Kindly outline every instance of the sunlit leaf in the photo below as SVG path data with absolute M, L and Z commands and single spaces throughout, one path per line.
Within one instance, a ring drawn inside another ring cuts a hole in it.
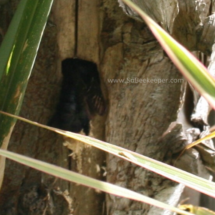
M 0 109 L 11 113 L 18 114 L 20 110 L 28 80 L 32 70 L 37 53 L 44 30 L 53 1 L 54 0 L 42 0 L 38 1 L 26 0 L 21 0 L 8 30 L 5 36 L 0 49 L 0 78 L 1 76 L 0 85 L 1 85 L 0 92 Z M 0 119 L 0 125 L 1 129 L 0 136 L 0 146 L 6 140 L 8 141 L 11 132 L 16 119 L 11 119 L 1 116 Z
M 129 0 L 122 0 L 122 1 L 140 15 L 146 23 L 154 35 L 175 65 L 181 72 L 184 76 L 202 96 L 204 96 L 211 106 L 215 109 L 215 82 L 212 76 L 208 73 L 207 69 L 203 66 L 201 62 L 194 57 L 188 50 L 181 45 L 174 39 L 164 30 L 145 13 L 139 7 Z
M 122 197 L 128 198 L 134 200 L 150 204 L 155 206 L 182 214 L 187 215 L 191 215 L 191 213 L 186 212 L 170 205 L 165 204 L 154 199 L 148 197 L 127 189 L 105 182 L 94 179 L 62 168 L 57 166 L 53 165 L 40 161 L 10 152 L 3 150 L 0 149 L 0 155 L 4 156 L 22 164 L 26 165 L 54 176 L 68 181 L 73 182 L 93 188 L 104 192 Z
M 191 213 L 195 214 L 196 215 L 215 215 L 215 212 L 206 208 L 202 207 L 195 206 L 191 205 L 180 205 L 180 206 L 179 208 L 183 210 L 188 211 Z
M 212 182 L 194 175 L 166 164 L 153 159 L 131 151 L 115 145 L 102 141 L 98 140 L 94 138 L 75 133 L 51 127 L 17 116 L 0 111 L 0 113 L 10 116 L 28 123 L 34 125 L 53 131 L 60 134 L 83 142 L 112 154 L 138 165 L 149 170 L 161 175 L 172 180 L 185 185 L 200 192 L 204 193 L 210 196 L 215 197 L 215 183 Z

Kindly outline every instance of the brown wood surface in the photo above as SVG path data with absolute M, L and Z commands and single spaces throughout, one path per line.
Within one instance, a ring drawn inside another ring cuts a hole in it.
M 178 112 L 183 102 L 184 88 L 185 83 L 181 75 L 164 52 L 148 28 L 144 23 L 126 16 L 116 0 L 81 0 L 77 1 L 65 0 L 55 0 L 46 28 L 33 71 L 28 86 L 20 115 L 35 121 L 46 124 L 54 112 L 60 90 L 61 78 L 61 61 L 68 57 L 77 57 L 97 63 L 101 77 L 102 87 L 107 104 L 107 112 L 104 117 L 96 116 L 91 123 L 91 131 L 90 135 L 164 162 L 170 162 L 172 155 L 170 151 L 180 147 L 173 145 L 179 142 L 170 142 L 160 141 L 163 134 L 167 130 L 171 123 L 176 121 L 178 117 Z M 128 215 L 163 214 L 164 211 L 152 208 L 148 205 L 106 194 L 106 207 L 104 194 L 82 186 L 55 179 L 39 172 L 8 160 L 6 166 L 4 180 L 0 195 L 0 215 L 27 215 L 37 215 L 42 214 L 53 215 Z M 105 153 L 76 141 L 65 139 L 53 133 L 22 122 L 17 122 L 10 141 L 9 150 L 55 164 L 95 178 L 119 185 L 154 198 L 167 202 L 171 199 L 174 192 L 178 192 L 171 205 L 177 205 L 184 186 L 178 186 L 173 182 L 139 167 L 135 166 L 112 155 L 107 155 L 107 160 Z M 204 12 L 196 5 L 194 0 L 186 1 L 135 1 L 164 28 L 187 47 L 192 50 L 201 50 L 208 54 L 213 41 L 204 33 L 214 36 L 214 26 L 201 25 L 200 15 L 204 18 L 210 14 L 210 3 L 205 0 L 206 6 Z M 0 5 L 0 42 L 5 33 L 19 0 L 8 0 Z M 138 17 L 130 11 L 129 16 L 136 18 Z M 205 38 L 209 41 L 203 43 Z M 105 179 L 105 169 L 107 174 Z

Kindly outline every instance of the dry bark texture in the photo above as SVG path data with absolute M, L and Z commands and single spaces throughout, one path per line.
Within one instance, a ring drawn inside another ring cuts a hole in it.
M 175 142 L 161 137 L 170 127 L 171 122 L 177 121 L 179 110 L 184 102 L 184 80 L 144 23 L 132 19 L 125 15 L 116 0 L 81 0 L 77 1 L 63 0 L 55 0 L 40 48 L 33 72 L 29 82 L 21 113 L 25 117 L 46 124 L 54 111 L 60 88 L 61 78 L 60 65 L 62 60 L 68 57 L 77 57 L 96 62 L 100 71 L 104 92 L 108 105 L 107 117 L 96 117 L 92 122 L 91 135 L 98 138 L 165 162 L 170 162 L 173 152 L 181 148 L 186 141 L 181 141 L 182 137 L 177 135 L 178 128 L 181 132 L 181 127 L 177 124 L 174 135 L 178 137 Z M 4 214 L 34 215 L 44 214 L 105 215 L 104 195 L 91 189 L 61 181 L 20 165 L 11 161 L 7 161 L 4 183 L 0 195 L 0 211 Z M 10 142 L 9 150 L 47 161 L 98 179 L 104 179 L 101 171 L 105 158 L 105 154 L 98 150 L 68 139 L 66 144 L 70 150 L 63 147 L 63 139 L 55 134 L 18 121 Z M 190 49 L 210 53 L 210 45 L 214 42 L 210 38 L 214 38 L 214 25 L 203 19 L 211 13 L 210 1 L 196 1 L 192 0 L 168 1 L 134 1 L 139 5 L 163 27 Z M 177 204 L 184 187 L 139 167 L 135 166 L 112 155 L 108 155 L 106 160 L 107 166 L 107 181 L 130 189 L 173 205 Z M 106 215 L 128 215 L 163 214 L 164 211 L 148 205 L 108 195 L 106 199 L 107 204 Z M 0 21 L 0 41 L 1 41 L 16 7 L 18 0 L 0 1 L 0 13 L 3 17 Z M 139 19 L 136 13 L 125 6 L 119 1 L 125 12 L 134 18 Z M 67 157 L 72 150 L 73 154 L 71 159 Z M 200 7 L 205 3 L 204 10 Z
M 102 38 L 104 50 L 104 55 L 102 63 L 102 74 L 108 89 L 109 103 L 109 113 L 106 124 L 106 139 L 107 141 L 159 160 L 163 160 L 169 147 L 158 143 L 159 138 L 168 127 L 171 122 L 176 121 L 177 117 L 177 111 L 180 105 L 181 88 L 183 84 L 183 79 L 179 73 L 165 54 L 146 26 L 142 23 L 137 22 L 125 17 L 117 7 L 117 3 L 112 1 L 106 1 L 104 6 L 105 8 L 105 17 L 103 25 Z M 122 160 L 112 155 L 108 155 L 107 162 L 107 180 L 112 183 L 129 188 L 154 198 L 158 192 L 174 184 L 165 179 Z M 129 200 L 107 195 L 107 214 L 148 214 L 149 206 Z M 128 82 L 133 80 L 133 82 L 145 79 L 148 83 L 110 83 L 110 79 L 119 80 L 120 79 Z M 155 83 L 158 79 L 162 80 L 167 79 L 166 83 L 162 84 Z M 182 82 L 171 84 L 172 79 L 178 80 L 182 78 Z
M 0 210 L 2 214 L 44 214 L 46 210 L 48 214 L 68 214 L 70 209 L 67 202 L 56 204 L 55 202 L 60 201 L 61 195 L 64 199 L 63 191 L 69 190 L 68 183 L 62 182 L 59 180 L 55 183 L 54 179 L 38 172 L 8 160 L 6 168 L 4 182 L 0 197 Z M 60 71 L 56 69 L 59 62 L 57 62 L 58 56 L 57 33 L 57 29 L 53 19 L 54 15 L 52 11 L 45 32 L 37 58 L 32 75 L 30 79 L 23 105 L 21 115 L 27 118 L 46 124 L 51 115 L 51 111 L 56 103 L 56 98 L 59 90 L 60 76 L 56 74 Z M 22 122 L 17 122 L 16 126 L 10 141 L 9 150 L 52 163 L 68 168 L 68 163 L 64 161 L 67 160 L 68 153 L 69 152 L 62 147 L 62 140 L 54 134 L 38 128 L 29 125 Z M 5 12 L 3 20 L 8 24 L 15 10 L 16 6 L 12 6 L 19 1 L 8 1 L 1 9 Z M 53 205 L 48 205 L 48 198 L 49 194 L 56 208 L 53 208 Z M 8 28 L 5 23 L 4 29 Z M 67 205 L 67 207 L 62 207 L 63 205 Z M 59 186 L 59 190 L 55 189 Z M 69 8 L 72 12 L 72 7 Z
M 58 99 L 61 81 L 61 61 L 68 57 L 73 57 L 77 55 L 87 60 L 91 60 L 98 63 L 98 51 L 99 47 L 97 42 L 98 32 L 98 13 L 95 12 L 95 17 L 89 14 L 89 5 L 92 10 L 97 10 L 95 3 L 90 5 L 84 3 L 79 5 L 79 10 L 78 12 L 74 1 L 66 0 L 68 1 L 55 0 L 42 41 L 35 65 L 28 86 L 22 110 L 21 115 L 27 118 L 46 124 L 53 113 Z M 8 161 L 5 173 L 3 188 L 0 194 L 0 211 L 5 214 L 41 214 L 100 214 L 103 207 L 104 195 L 88 188 L 77 186 L 48 176 L 10 161 Z M 101 179 L 103 177 L 98 167 L 104 163 L 105 155 L 98 150 L 73 141 L 71 147 L 74 153 L 71 159 L 68 155 L 72 152 L 63 146 L 63 139 L 55 134 L 26 124 L 21 122 L 18 122 L 11 138 L 9 150 L 14 151 L 70 169 L 92 177 Z M 19 1 L 11 1 L 1 5 L 1 11 L 4 16 L 1 23 L 2 37 L 3 37 Z M 93 136 L 102 138 L 105 130 L 101 127 L 103 119 L 98 117 L 93 121 L 101 123 L 93 127 L 98 132 Z M 76 24 L 76 13 L 79 12 L 81 17 L 83 12 L 92 25 L 88 25 L 88 30 L 83 24 L 84 20 L 80 19 Z M 86 42 L 87 44 L 77 45 L 79 39 L 80 43 Z M 92 30 L 92 36 L 85 35 Z M 77 25 L 81 26 L 77 32 Z M 90 49 L 86 53 L 86 47 Z M 76 34 L 78 34 L 78 40 L 77 41 Z

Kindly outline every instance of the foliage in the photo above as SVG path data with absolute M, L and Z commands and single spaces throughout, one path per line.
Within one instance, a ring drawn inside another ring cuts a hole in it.
M 0 99 L 0 106 L 2 110 L 18 115 L 26 87 L 34 62 L 47 19 L 53 0 L 44 0 L 38 1 L 22 0 L 19 6 L 6 36 L 0 50 L 0 74 L 1 78 Z M 9 118 L 5 116 L 1 115 L 0 127 L 3 128 L 0 133 L 0 142 L 2 142 L 12 129 L 16 118 L 20 119 L 27 122 L 56 132 L 61 134 L 81 141 L 106 151 L 124 159 L 162 175 L 196 189 L 201 192 L 214 196 L 215 184 L 203 179 L 175 168 L 125 149 L 96 139 L 42 125 L 19 117 Z M 215 108 L 215 82 L 208 73 L 206 68 L 190 53 L 170 36 L 142 11 L 131 2 L 127 0 L 123 0 L 126 4 L 140 14 L 148 25 L 169 56 L 182 73 L 208 101 Z M 142 201 L 183 214 L 189 214 L 191 213 L 183 211 L 134 192 L 111 184 L 86 177 L 58 167 L 13 153 L 2 150 L 0 150 L 1 155 L 26 165 L 64 179 L 78 183 L 123 197 L 134 199 L 138 201 Z

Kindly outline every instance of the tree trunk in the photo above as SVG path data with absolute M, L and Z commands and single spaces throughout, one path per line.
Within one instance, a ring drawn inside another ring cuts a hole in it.
M 138 22 L 124 16 L 118 7 L 116 1 L 114 5 L 109 2 L 105 6 L 107 7 L 105 16 L 103 34 L 104 57 L 102 63 L 102 72 L 108 91 L 109 101 L 109 114 L 107 119 L 106 134 L 107 142 L 110 142 L 155 159 L 163 161 L 169 147 L 167 143 L 160 144 L 159 139 L 167 129 L 171 122 L 177 121 L 177 112 L 180 106 L 181 96 L 181 90 L 184 83 L 182 76 L 168 58 L 158 43 L 144 23 Z M 112 155 L 108 155 L 107 162 L 107 180 L 112 183 L 128 188 L 154 198 L 158 198 L 158 193 L 166 188 L 174 190 L 173 186 L 179 191 L 182 187 L 177 187 L 173 182 L 165 179 L 155 174 L 120 159 Z M 108 195 L 107 200 L 107 214 L 149 214 L 150 206 L 141 203 Z M 168 201 L 170 197 L 166 195 L 166 199 L 162 198 L 163 201 Z M 171 83 L 174 79 L 176 83 Z M 116 81 L 116 83 L 111 83 L 111 81 Z M 113 22 L 114 18 L 118 21 Z M 123 80 L 121 84 L 119 80 Z
M 54 112 L 59 93 L 61 81 L 61 61 L 68 57 L 77 57 L 95 62 L 99 68 L 103 91 L 108 105 L 108 110 L 105 117 L 95 117 L 92 121 L 91 131 L 90 135 L 164 162 L 170 163 L 174 153 L 179 151 L 187 140 L 178 135 L 181 131 L 193 126 L 190 121 L 192 97 L 184 96 L 187 85 L 183 78 L 162 49 L 148 28 L 135 13 L 120 2 L 121 8 L 116 0 L 79 0 L 75 1 L 65 0 L 55 0 L 26 93 L 22 109 L 21 116 L 46 124 Z M 164 214 L 164 211 L 148 205 L 106 194 L 106 208 L 104 202 L 104 194 L 82 186 L 69 183 L 46 175 L 25 167 L 14 162 L 7 160 L 4 182 L 0 194 L 0 210 L 4 214 L 34 215 L 38 214 L 75 215 L 127 215 Z M 22 122 L 17 122 L 10 141 L 9 150 L 55 164 L 101 180 L 105 180 L 102 169 L 105 164 L 105 153 L 76 141 L 65 139 L 55 134 Z M 164 28 L 190 50 L 200 50 L 206 53 L 210 53 L 214 31 L 211 26 L 203 25 L 204 18 L 210 13 L 211 3 L 205 0 L 205 5 L 204 9 L 193 0 L 187 1 L 136 1 L 142 8 Z M 135 191 L 173 205 L 177 205 L 184 187 L 153 173 L 122 160 L 112 155 L 107 155 L 107 181 L 131 189 Z M 5 33 L 19 0 L 9 0 L 0 2 L 0 14 L 3 14 L 0 23 L 0 33 L 2 37 Z M 186 109 L 186 115 L 182 113 L 184 121 L 177 112 Z M 138 20 L 127 17 L 123 10 L 129 15 Z M 166 135 L 169 130 L 171 135 Z

